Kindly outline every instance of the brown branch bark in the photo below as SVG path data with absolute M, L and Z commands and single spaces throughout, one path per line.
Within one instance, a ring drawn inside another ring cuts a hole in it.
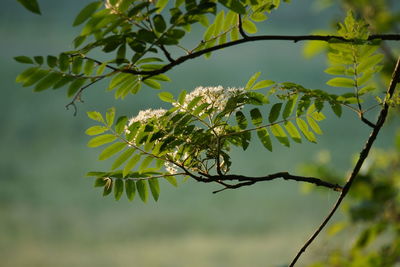
M 346 39 L 340 36 L 330 35 L 297 35 L 293 36 L 287 35 L 263 35 L 261 36 L 250 36 L 237 40 L 218 45 L 195 52 L 178 58 L 172 62 L 163 66 L 162 68 L 156 70 L 148 71 L 139 71 L 131 69 L 121 70 L 123 72 L 129 73 L 137 75 L 148 75 L 144 78 L 149 78 L 152 76 L 164 73 L 176 66 L 181 64 L 187 60 L 196 58 L 213 51 L 221 50 L 221 49 L 241 44 L 249 42 L 260 41 L 274 40 L 289 41 L 297 42 L 302 41 L 323 41 L 328 42 L 332 40 L 335 40 L 343 42 L 353 42 L 353 39 Z M 400 34 L 376 34 L 369 36 L 368 40 L 379 40 L 400 41 Z
M 393 72 L 391 81 L 389 86 L 387 90 L 387 93 L 384 104 L 382 108 L 376 123 L 364 147 L 360 153 L 359 157 L 337 201 L 329 213 L 320 225 L 304 245 L 302 246 L 289 266 L 290 267 L 294 266 L 300 257 L 306 250 L 324 228 L 330 220 L 337 210 L 349 191 L 361 168 L 365 160 L 368 156 L 370 150 L 377 136 L 384 124 L 388 113 L 389 107 L 388 100 L 390 100 L 394 93 L 396 86 L 400 81 L 400 56 L 397 61 L 396 66 Z
M 219 192 L 226 189 L 235 189 L 244 186 L 252 185 L 259 182 L 275 180 L 280 178 L 286 180 L 293 180 L 293 181 L 309 183 L 337 191 L 342 191 L 343 187 L 337 184 L 333 184 L 314 177 L 307 177 L 303 176 L 293 175 L 287 172 L 277 172 L 269 175 L 258 177 L 251 177 L 247 176 L 230 174 L 226 175 L 209 175 L 205 178 L 197 176 L 192 178 L 198 181 L 206 183 L 217 182 L 222 184 L 226 187 L 224 189 L 216 191 L 213 193 Z M 239 182 L 236 184 L 230 184 L 224 183 L 227 181 L 234 181 Z M 188 175 L 192 176 L 191 174 Z

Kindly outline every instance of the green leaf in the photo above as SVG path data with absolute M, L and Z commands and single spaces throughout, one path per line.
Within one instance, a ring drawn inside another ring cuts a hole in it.
M 164 176 L 164 177 L 169 183 L 175 187 L 179 186 L 178 185 L 176 178 L 173 176 Z
M 106 179 L 103 177 L 100 177 L 96 178 L 94 183 L 94 187 L 104 187 L 106 183 Z
M 115 115 L 115 108 L 113 107 L 111 108 L 109 108 L 106 113 L 106 118 L 107 126 L 110 127 L 111 127 L 114 121 Z
M 166 23 L 163 17 L 163 16 L 158 14 L 153 17 L 153 23 L 155 27 L 155 30 L 160 33 L 164 32 L 166 29 Z
M 134 180 L 130 179 L 125 179 L 125 189 L 126 195 L 129 201 L 133 201 L 136 193 L 136 188 Z
M 316 122 L 311 116 L 307 116 L 307 121 L 312 130 L 316 133 L 320 135 L 324 134 L 323 133 L 319 126 Z
M 74 48 L 78 48 L 87 38 L 89 36 L 85 35 L 80 35 L 78 36 L 73 40 Z
M 49 55 L 48 57 L 47 55 L 47 65 L 51 68 L 55 68 L 57 66 L 58 62 L 58 58 L 54 56 Z
M 239 31 L 237 27 L 233 28 L 230 34 L 231 41 L 234 41 L 239 39 Z
M 372 77 L 374 73 L 374 71 L 372 70 L 367 70 L 369 71 L 365 71 L 364 73 L 361 77 L 357 78 L 357 86 L 360 87 L 362 86 L 369 81 Z
M 163 101 L 169 103 L 173 103 L 175 102 L 174 98 L 172 94 L 168 92 L 162 92 L 158 94 L 159 98 Z
M 67 96 L 70 97 L 74 95 L 86 82 L 86 79 L 80 78 L 77 79 L 71 83 L 69 87 L 67 92 Z
M 286 119 L 293 113 L 297 99 L 298 95 L 295 96 L 295 97 L 286 102 L 282 115 L 283 119 Z
M 378 54 L 368 57 L 361 61 L 357 68 L 357 73 L 361 73 L 371 68 L 382 61 L 384 57 L 382 54 Z
M 148 199 L 148 187 L 146 182 L 144 181 L 146 180 L 138 180 L 136 183 L 136 187 L 140 197 L 143 202 L 146 203 Z
M 285 122 L 284 126 L 286 130 L 290 136 L 295 142 L 300 143 L 301 143 L 301 136 L 297 129 L 293 123 L 289 121 Z
M 325 116 L 322 112 L 312 112 L 314 113 L 310 114 L 313 119 L 317 121 L 321 121 L 327 118 Z
M 100 115 L 102 114 L 96 111 L 90 111 L 88 112 L 87 113 L 88 117 L 93 120 L 104 123 L 104 120 L 102 115 Z
M 316 143 L 316 139 L 313 133 L 309 131 L 307 123 L 302 119 L 300 118 L 296 118 L 296 122 L 300 130 L 306 138 L 308 140 L 311 142 Z
M 28 10 L 32 12 L 37 14 L 41 14 L 40 8 L 38 3 L 37 0 L 16 0 L 21 4 Z
M 40 69 L 37 67 L 32 67 L 25 70 L 16 77 L 16 82 L 18 83 L 22 83 L 24 82 L 31 76 Z
M 114 186 L 114 194 L 115 200 L 117 200 L 118 201 L 121 197 L 124 191 L 124 184 L 123 180 L 118 178 L 119 179 L 115 179 Z
M 47 75 L 48 75 L 49 71 L 49 70 L 38 69 L 38 70 L 28 77 L 27 78 L 23 83 L 22 87 L 27 87 L 31 86 L 36 83 L 37 83 L 41 80 Z
M 137 150 L 134 148 L 130 147 L 125 151 L 116 159 L 112 165 L 111 169 L 113 170 L 117 168 L 125 162 L 128 158 L 132 156 L 132 154 Z
M 102 3 L 102 1 L 98 1 L 90 3 L 83 8 L 76 17 L 73 23 L 73 26 L 77 26 L 83 23 L 84 22 L 93 15 L 95 11 L 101 7 Z
M 160 13 L 161 13 L 161 11 L 165 8 L 168 3 L 168 0 L 158 0 L 156 3 L 156 8 L 158 8 L 157 12 Z
M 282 105 L 282 103 L 277 103 L 273 105 L 270 111 L 269 116 L 269 122 L 272 123 L 273 123 L 278 119 Z
M 251 118 L 253 125 L 258 126 L 260 126 L 262 123 L 262 115 L 259 109 L 257 108 L 255 108 L 250 111 Z
M 128 119 L 126 116 L 122 116 L 118 118 L 115 126 L 115 132 L 120 135 L 122 134 L 125 129 L 126 125 L 127 125 Z
M 95 66 L 95 62 L 92 60 L 86 60 L 86 62 L 84 66 L 84 70 L 83 71 L 85 75 L 89 76 L 91 75 L 93 71 Z
M 225 32 L 231 29 L 231 28 L 236 26 L 236 22 L 235 20 L 237 15 L 233 12 L 232 11 L 228 11 L 225 18 L 224 22 L 223 29 Z
M 64 53 L 61 53 L 59 56 L 58 63 L 59 61 L 59 69 L 64 72 L 69 70 L 69 68 L 70 60 L 68 55 Z
M 187 93 L 186 89 L 185 91 L 184 89 L 179 95 L 178 99 L 178 103 L 181 105 L 183 105 L 185 101 Z
M 266 128 L 261 128 L 257 129 L 257 135 L 259 138 L 264 147 L 270 151 L 272 151 L 272 143 L 268 132 Z
M 288 147 L 290 147 L 289 139 L 288 138 L 282 127 L 278 124 L 274 124 L 276 125 L 272 125 L 270 128 L 272 135 L 274 135 L 280 143 Z
M 123 83 L 129 79 L 132 78 L 132 74 L 126 73 L 119 73 L 113 77 L 110 82 L 107 90 L 111 90 L 118 86 L 119 85 Z
M 116 63 L 119 65 L 123 63 L 124 63 L 126 55 L 126 44 L 124 43 L 118 48 L 116 56 Z
M 330 103 L 331 107 L 333 111 L 336 115 L 337 117 L 341 117 L 342 111 L 342 106 L 338 103 Z
M 347 75 L 346 70 L 347 69 L 343 66 L 335 66 L 327 68 L 324 72 L 332 75 Z
M 258 33 L 257 32 L 257 28 L 256 26 L 252 21 L 248 20 L 244 20 L 242 26 L 243 26 L 243 30 L 250 34 Z
M 18 57 L 14 57 L 14 61 L 15 60 L 20 63 L 27 64 L 34 64 L 33 60 L 30 58 L 26 56 L 16 56 Z
M 224 18 L 225 12 L 224 14 L 224 10 L 221 10 L 217 15 L 214 22 L 215 26 L 214 31 L 214 35 L 217 36 L 219 35 L 223 27 Z
M 107 147 L 107 148 L 103 150 L 99 156 L 99 160 L 104 160 L 112 156 L 117 153 L 123 149 L 127 146 L 125 143 L 119 142 L 117 142 L 113 144 Z
M 275 84 L 275 82 L 271 80 L 265 80 L 258 82 L 250 89 L 252 90 L 256 90 L 268 87 L 274 84 Z
M 219 4 L 220 3 L 231 10 L 239 14 L 244 14 L 246 13 L 246 9 L 244 5 L 238 0 L 218 0 Z
M 125 168 L 123 170 L 123 177 L 126 177 L 129 173 L 131 170 L 132 169 L 133 169 L 140 159 L 141 155 L 139 154 L 134 155 L 130 160 L 129 160 L 125 166 Z
M 88 147 L 97 147 L 114 141 L 116 138 L 114 135 L 110 134 L 106 134 L 98 136 L 97 136 L 91 139 L 88 143 Z
M 143 81 L 143 83 L 152 88 L 157 89 L 161 89 L 161 87 L 160 83 L 159 83 L 152 79 L 147 79 Z
M 258 72 L 256 73 L 250 78 L 245 87 L 245 90 L 250 90 L 254 84 L 256 80 L 257 80 L 261 73 L 262 72 Z
M 247 120 L 245 116 L 242 111 L 237 111 L 235 115 L 236 120 L 240 129 L 242 129 L 242 130 L 247 128 L 248 122 L 247 124 Z
M 34 60 L 38 65 L 42 65 L 44 61 L 43 57 L 41 56 L 34 56 Z
M 82 68 L 83 60 L 81 57 L 78 56 L 74 58 L 71 69 L 74 74 L 80 74 Z
M 57 89 L 62 87 L 67 84 L 73 81 L 74 79 L 74 77 L 72 76 L 68 76 L 64 74 L 62 74 L 62 78 L 56 83 L 53 85 L 53 89 Z
M 157 178 L 151 178 L 153 179 L 149 179 L 148 182 L 150 189 L 151 192 L 154 200 L 157 201 L 158 201 L 160 192 L 159 182 Z
M 89 128 L 85 131 L 86 134 L 91 136 L 101 134 L 108 130 L 108 128 L 103 126 L 99 126 L 95 125 L 97 126 L 93 126 Z
M 162 81 L 171 81 L 171 79 L 167 76 L 163 74 L 158 74 L 160 75 L 152 76 L 152 79 Z
M 140 164 L 138 171 L 139 169 L 139 173 L 143 173 L 153 160 L 154 158 L 152 156 L 148 156 L 142 161 L 141 166 Z
M 62 78 L 62 74 L 56 72 L 52 72 L 44 78 L 40 80 L 40 82 L 35 85 L 34 91 L 37 92 L 43 91 L 50 88 L 51 87 L 55 84 Z
M 354 80 L 348 78 L 336 77 L 337 78 L 330 79 L 326 84 L 331 86 L 334 87 L 340 87 L 353 88 L 355 85 Z

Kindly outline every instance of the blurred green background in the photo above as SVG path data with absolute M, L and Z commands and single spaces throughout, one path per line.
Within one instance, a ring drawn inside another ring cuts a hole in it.
M 0 111 L 0 171 L 0 266 L 8 266 L 232 266 L 274 266 L 287 263 L 325 215 L 337 196 L 335 192 L 302 194 L 298 184 L 279 180 L 233 191 L 225 191 L 215 195 L 211 193 L 218 186 L 200 184 L 189 181 L 175 188 L 163 182 L 160 201 L 144 204 L 140 201 L 129 202 L 124 198 L 118 202 L 101 196 L 101 192 L 92 186 L 93 180 L 84 176 L 87 171 L 107 169 L 110 165 L 97 161 L 98 150 L 86 148 L 88 138 L 83 132 L 92 124 L 85 114 L 87 110 L 104 110 L 115 105 L 120 114 L 135 115 L 140 109 L 163 106 L 156 95 L 158 91 L 148 88 L 122 101 L 115 101 L 112 93 L 106 93 L 104 84 L 100 84 L 86 91 L 76 117 L 64 107 L 69 102 L 64 89 L 37 94 L 16 84 L 14 79 L 24 68 L 11 58 L 20 55 L 31 56 L 53 54 L 72 49 L 72 40 L 80 30 L 71 26 L 74 17 L 87 1 L 40 1 L 43 15 L 35 16 L 24 9 L 14 0 L 4 0 L 0 13 L 0 78 L 2 89 Z M 302 56 L 302 44 L 274 41 L 248 44 L 219 51 L 209 59 L 200 58 L 179 66 L 170 73 L 173 80 L 163 88 L 176 94 L 182 89 L 192 90 L 196 86 L 243 86 L 254 72 L 262 71 L 262 77 L 279 81 L 293 81 L 310 88 L 323 88 L 327 77 L 323 72 L 326 63 L 321 56 L 307 61 Z M 322 123 L 325 134 L 319 138 L 318 145 L 309 144 L 293 145 L 289 150 L 277 144 L 273 154 L 261 148 L 257 140 L 247 152 L 234 151 L 234 172 L 250 175 L 263 175 L 277 171 L 295 171 L 300 163 L 314 161 L 321 150 L 331 150 L 333 165 L 342 169 L 350 166 L 352 154 L 360 150 L 369 130 L 351 114 L 345 113 L 342 121 L 327 113 L 328 120 Z M 313 1 L 305 0 L 282 5 L 260 28 L 260 34 L 307 34 L 313 30 L 328 28 L 332 18 L 342 16 L 336 8 L 320 11 L 312 7 Z M 308 258 L 321 254 L 327 249 L 325 237 L 320 237 L 307 254 Z M 390 126 L 384 129 L 378 145 L 384 147 L 389 144 L 394 131 Z M 195 44 L 197 39 L 188 39 L 187 44 Z M 199 29 L 193 29 L 193 37 L 200 33 Z

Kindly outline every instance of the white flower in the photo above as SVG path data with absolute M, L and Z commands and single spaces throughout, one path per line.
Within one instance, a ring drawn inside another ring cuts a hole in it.
M 215 108 L 217 112 L 224 110 L 229 99 L 236 96 L 243 94 L 246 92 L 243 88 L 226 88 L 226 89 L 221 86 L 213 87 L 203 87 L 201 86 L 196 88 L 190 93 L 186 95 L 185 100 L 182 107 L 185 111 L 190 102 L 194 99 L 198 97 L 202 97 L 202 98 L 197 105 L 202 105 L 200 104 L 206 103 L 210 105 L 210 108 Z M 177 106 L 176 102 L 174 105 Z
M 110 9 L 112 11 L 110 12 L 115 14 L 122 1 L 123 0 L 119 0 L 113 1 L 114 3 L 113 5 L 110 0 L 106 0 L 105 3 L 105 7 L 106 9 Z
M 159 118 L 163 116 L 167 111 L 168 110 L 162 109 L 146 109 L 148 110 L 143 110 L 139 112 L 137 116 L 134 117 L 129 120 L 128 125 L 130 125 L 134 123 L 134 122 L 138 122 L 145 123 L 151 119 L 155 118 Z
M 178 168 L 176 167 L 177 166 L 171 163 L 166 161 L 164 164 L 164 166 L 167 172 L 169 172 L 171 174 L 177 174 L 178 172 Z

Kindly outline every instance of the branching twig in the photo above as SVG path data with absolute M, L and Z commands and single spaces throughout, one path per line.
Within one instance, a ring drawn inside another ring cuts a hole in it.
M 337 201 L 325 219 L 299 251 L 289 266 L 290 267 L 294 266 L 299 258 L 305 251 L 308 247 L 315 239 L 328 223 L 339 207 L 344 198 L 345 198 L 358 174 L 365 160 L 368 156 L 370 150 L 387 117 L 389 108 L 388 100 L 390 100 L 394 93 L 396 86 L 400 81 L 400 56 L 397 61 L 396 66 L 393 72 L 392 78 L 389 86 L 387 90 L 387 96 L 385 100 L 375 126 L 362 150 L 350 176 L 349 177 Z
M 231 185 L 227 185 L 228 189 L 233 189 L 254 184 L 255 183 L 265 181 L 269 181 L 281 178 L 285 180 L 291 180 L 300 182 L 304 182 L 313 184 L 317 186 L 320 186 L 335 190 L 336 191 L 340 191 L 344 188 L 337 184 L 333 184 L 314 177 L 307 177 L 303 176 L 293 175 L 287 172 L 279 172 L 260 177 L 251 177 L 240 175 L 227 175 L 221 176 L 217 175 L 213 176 L 210 176 L 209 182 L 218 181 L 238 181 L 238 184 Z
M 240 13 L 238 16 L 238 28 L 239 32 L 243 38 L 243 39 L 247 39 L 249 37 L 245 32 L 243 28 L 242 19 Z
M 81 87 L 74 96 L 71 102 L 69 103 L 65 106 L 67 110 L 68 110 L 71 105 L 74 109 L 74 114 L 72 115 L 76 116 L 77 114 L 77 110 L 76 103 L 74 103 L 78 100 L 82 101 L 81 99 L 81 95 L 84 90 L 94 84 L 106 77 L 107 76 L 101 76 L 85 86 Z
M 241 39 L 210 47 L 178 58 L 172 62 L 166 65 L 159 69 L 150 71 L 143 71 L 130 69 L 126 70 L 120 70 L 123 72 L 129 73 L 137 75 L 148 75 L 152 76 L 164 73 L 176 66 L 181 64 L 187 60 L 199 57 L 210 52 L 216 51 L 225 48 L 230 47 L 249 42 L 259 41 L 274 40 L 291 41 L 295 42 L 304 41 L 322 41 L 327 42 L 333 40 L 344 42 L 353 42 L 356 40 L 350 39 L 346 39 L 340 36 L 330 35 L 297 35 L 293 36 L 285 35 L 262 35 L 260 36 L 249 36 L 245 39 Z M 385 40 L 400 41 L 400 34 L 378 34 L 374 35 L 370 35 L 368 40 L 378 40 L 376 39 Z
M 174 62 L 175 61 L 171 56 L 171 55 L 167 49 L 166 49 L 164 45 L 161 45 L 159 46 L 160 48 L 163 52 L 166 57 L 170 62 Z

